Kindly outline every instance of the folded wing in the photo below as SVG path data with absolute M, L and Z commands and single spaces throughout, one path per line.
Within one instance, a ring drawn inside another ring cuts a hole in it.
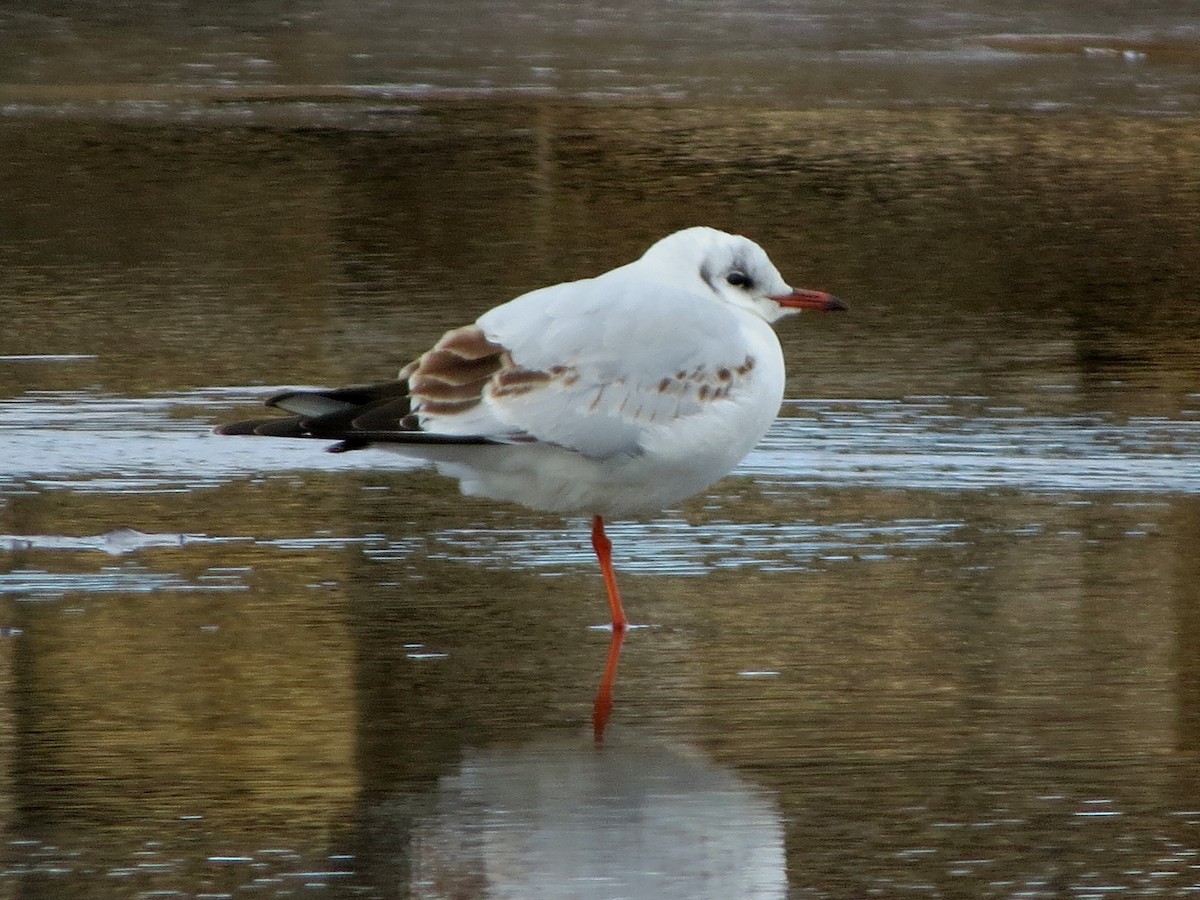
M 451 443 L 548 443 L 597 458 L 639 454 L 647 430 L 666 427 L 679 419 L 701 416 L 735 393 L 753 374 L 755 361 L 736 339 L 738 324 L 732 313 L 716 301 L 702 311 L 693 309 L 697 298 L 662 285 L 654 303 L 646 304 L 646 285 L 622 283 L 623 268 L 599 278 L 535 291 L 490 311 L 475 324 L 448 331 L 435 346 L 401 371 L 397 381 L 332 390 L 288 391 L 266 401 L 290 416 L 249 420 L 218 428 L 219 433 L 333 439 L 335 453 L 377 443 L 408 444 Z

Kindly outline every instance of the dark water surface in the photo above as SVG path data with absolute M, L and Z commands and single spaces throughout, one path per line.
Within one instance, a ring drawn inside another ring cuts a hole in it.
M 0 130 L 0 897 L 1037 897 L 1180 896 L 1200 889 L 1200 132 L 1191 118 L 931 109 L 751 110 L 454 99 L 351 108 L 345 128 L 264 118 L 189 124 L 176 116 L 6 115 Z M 761 241 L 790 281 L 846 296 L 852 312 L 782 324 L 791 397 L 769 437 L 734 475 L 676 511 L 611 529 L 634 631 L 624 643 L 614 711 L 602 746 L 591 740 L 592 700 L 609 648 L 602 591 L 583 523 L 460 498 L 454 485 L 393 458 L 210 435 L 277 387 L 385 377 L 450 327 L 521 291 L 625 263 L 663 233 L 699 222 L 743 232 Z
M 321 102 L 348 96 L 394 97 L 439 93 L 635 100 L 653 99 L 744 107 L 963 106 L 970 108 L 1116 110 L 1171 115 L 1200 113 L 1200 20 L 1190 0 L 1141 0 L 1135 2 L 992 0 L 738 0 L 594 0 L 584 4 L 550 0 L 358 0 L 294 0 L 233 4 L 210 0 L 72 0 L 28 0 L 0 5 L 0 107 L 72 114 L 99 104 L 136 118 L 154 116 L 161 104 L 183 103 L 189 114 L 209 116 L 218 110 L 186 102 L 199 91 L 230 103 L 301 94 L 308 103 L 302 117 L 338 116 Z

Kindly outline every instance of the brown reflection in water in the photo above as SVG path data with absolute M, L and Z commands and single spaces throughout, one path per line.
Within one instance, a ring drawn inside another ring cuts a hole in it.
M 353 850 L 352 818 L 362 789 L 358 763 L 355 649 L 340 578 L 355 551 L 303 550 L 254 542 L 309 537 L 329 527 L 341 533 L 351 515 L 343 480 L 314 477 L 303 492 L 288 484 L 259 485 L 249 506 L 243 486 L 186 495 L 82 495 L 63 492 L 11 498 L 0 511 L 0 531 L 21 534 L 95 534 L 121 523 L 164 534 L 186 522 L 188 533 L 232 538 L 228 543 L 191 543 L 110 557 L 102 553 L 25 551 L 5 555 L 9 575 L 33 569 L 85 580 L 61 595 L 35 591 L 7 597 L 5 624 L 19 634 L 6 642 L 5 703 L 12 726 L 3 768 L 7 870 L 26 897 L 110 897 L 115 885 L 132 893 L 179 890 L 218 893 L 298 883 L 299 872 L 336 890 L 354 870 L 353 853 L 334 863 L 330 855 Z M 125 574 L 132 587 L 111 591 L 99 586 L 112 574 Z M 154 588 L 154 577 L 172 577 L 177 587 Z
M 1173 533 L 1184 551 L 1173 555 L 1167 566 L 1162 590 L 1170 599 L 1174 614 L 1173 654 L 1170 661 L 1176 681 L 1173 699 L 1176 715 L 1176 744 L 1174 750 L 1178 765 L 1173 769 L 1169 789 L 1172 801 L 1181 810 L 1200 811 L 1200 556 L 1194 550 L 1200 546 L 1200 505 L 1194 497 L 1172 503 L 1170 520 Z M 1180 817 L 1192 827 L 1200 825 L 1200 815 Z
M 74 608 L 68 599 L 22 617 L 15 696 L 20 736 L 17 775 L 25 824 L 38 831 L 61 821 L 67 809 L 101 821 L 127 821 L 130 797 L 139 797 L 137 816 L 159 821 L 177 819 L 222 798 L 239 797 L 236 820 L 255 807 L 265 811 L 314 803 L 345 803 L 355 786 L 347 723 L 351 687 L 344 668 L 329 663 L 344 657 L 336 624 L 310 612 L 307 632 L 272 619 L 272 610 L 253 602 L 238 606 L 181 590 L 176 602 L 121 591 Z M 159 635 L 147 654 L 148 633 Z
M 1172 695 L 1187 707 L 1187 662 L 1172 652 L 1171 605 L 1185 616 L 1191 593 L 1165 594 L 1190 507 L 1142 508 L 1102 495 L 1076 506 L 1012 493 L 939 498 L 939 515 L 968 524 L 950 541 L 873 560 L 827 560 L 799 573 L 731 572 L 696 578 L 627 576 L 629 601 L 652 627 L 627 636 L 612 727 L 641 726 L 698 741 L 714 762 L 776 792 L 792 887 L 837 886 L 847 895 L 903 874 L 941 882 L 955 859 L 987 857 L 994 878 L 1051 875 L 1114 840 L 1144 860 L 1162 833 L 1186 843 L 1188 823 L 1163 812 L 1183 809 L 1192 793 L 1173 793 L 1167 761 L 1187 739 L 1187 719 L 1171 715 Z M 545 527 L 538 517 L 456 498 L 453 487 L 430 476 L 341 476 L 234 486 L 186 498 L 129 498 L 124 519 L 150 532 L 186 513 L 196 533 L 281 537 L 378 534 L 400 548 L 393 555 L 233 544 L 147 552 L 115 562 L 200 578 L 215 566 L 246 567 L 247 592 L 114 594 L 22 604 L 12 691 L 17 710 L 13 786 L 23 831 L 104 854 L 131 853 L 120 826 L 168 823 L 196 809 L 206 816 L 205 853 L 250 852 L 274 834 L 316 842 L 333 826 L 330 847 L 354 848 L 357 884 L 407 885 L 411 858 L 397 851 L 435 812 L 436 789 L 470 749 L 522 743 L 537 731 L 586 728 L 609 636 L 586 630 L 603 612 L 603 589 L 594 573 L 550 579 L 462 556 L 443 560 L 425 532 L 514 521 Z M 906 517 L 928 512 L 923 495 L 870 491 L 758 498 L 734 482 L 727 498 L 748 519 Z M 79 531 L 104 500 L 61 495 L 20 500 L 16 524 L 31 534 Z M 16 563 L 87 572 L 114 561 L 33 552 Z M 1150 520 L 1157 536 L 1129 536 Z M 118 825 L 97 831 L 96 816 Z M 1114 821 L 1082 818 L 1111 811 Z
M 111 558 L 101 553 L 28 551 L 8 554 L 8 571 L 39 570 L 84 579 L 61 594 L 32 592 L 15 600 L 9 622 L 21 632 L 13 647 L 11 696 L 17 728 L 13 775 L 20 826 L 58 841 L 104 844 L 93 826 L 126 827 L 133 817 L 166 824 L 197 813 L 212 827 L 235 830 L 248 821 L 290 823 L 348 806 L 356 794 L 358 778 L 353 766 L 353 681 L 344 615 L 331 585 L 339 569 L 335 558 L 259 552 L 249 540 L 225 544 L 192 544 Z M 87 533 L 117 516 L 148 531 L 176 529 L 190 508 L 192 523 L 220 534 L 239 519 L 243 536 L 271 531 L 262 518 L 225 492 L 201 496 L 174 496 L 171 505 L 153 496 L 130 496 L 113 509 L 111 497 L 58 495 L 50 504 L 14 497 L 0 516 L 8 533 Z M 288 504 L 273 506 L 268 492 L 259 495 L 272 523 L 286 516 Z M 130 587 L 104 588 L 105 575 L 124 574 Z M 177 586 L 155 589 L 155 577 L 169 575 Z M 240 508 L 234 515 L 225 498 Z
M 1104 406 L 1129 402 L 1114 380 L 1147 389 L 1129 412 L 1170 411 L 1198 380 L 1195 255 L 1200 245 L 1197 175 L 1200 142 L 1186 122 L 955 113 L 748 112 L 544 107 L 513 110 L 447 105 L 408 111 L 390 132 L 340 133 L 5 122 L 0 130 L 5 230 L 0 298 L 12 323 L 0 343 L 4 352 L 109 352 L 116 337 L 139 350 L 104 369 L 103 383 L 117 389 L 281 378 L 312 382 L 375 377 L 397 366 L 442 331 L 521 291 L 621 264 L 671 229 L 702 222 L 745 232 L 764 243 L 792 281 L 828 286 L 856 301 L 854 318 L 832 327 L 813 318 L 784 328 L 793 395 L 1026 394 L 1033 400 L 1046 382 L 1073 387 Z
M 1177 697 L 1178 736 L 1176 749 L 1180 753 L 1200 760 L 1200 554 L 1185 551 L 1171 556 L 1164 581 L 1174 607 L 1175 649 L 1173 663 L 1178 674 Z M 1194 499 L 1172 503 L 1172 525 L 1177 529 L 1181 548 L 1200 548 L 1200 504 Z M 1188 795 L 1195 796 L 1200 804 L 1200 785 L 1192 784 Z

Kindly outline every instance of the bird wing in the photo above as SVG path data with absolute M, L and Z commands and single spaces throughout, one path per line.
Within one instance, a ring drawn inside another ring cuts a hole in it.
M 736 390 L 755 366 L 742 339 L 736 312 L 718 301 L 666 284 L 648 284 L 624 267 L 599 278 L 538 290 L 492 310 L 477 321 L 475 335 L 497 349 L 497 367 L 481 386 L 475 406 L 442 415 L 421 399 L 419 378 L 412 378 L 414 404 L 426 430 L 463 433 L 460 428 L 501 438 L 545 441 L 596 457 L 638 453 L 646 431 L 701 414 Z M 427 366 L 418 363 L 417 376 Z
M 665 283 L 649 284 L 628 265 L 599 277 L 537 290 L 493 309 L 475 323 L 447 332 L 430 350 L 404 368 L 395 382 L 330 390 L 289 391 L 271 398 L 267 404 L 291 414 L 288 418 L 258 419 L 221 426 L 220 433 L 337 439 L 334 451 L 358 449 L 369 444 L 549 443 L 597 458 L 640 453 L 646 434 L 682 420 L 717 413 L 720 402 L 734 394 L 750 379 L 756 362 L 747 347 L 736 312 L 715 300 Z

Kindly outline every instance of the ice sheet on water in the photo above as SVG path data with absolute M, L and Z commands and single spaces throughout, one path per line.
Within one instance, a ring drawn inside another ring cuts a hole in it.
M 764 441 L 736 470 L 772 488 L 818 485 L 887 487 L 922 491 L 1012 489 L 1042 494 L 1111 491 L 1157 494 L 1200 494 L 1200 420 L 1190 416 L 1117 418 L 1110 414 L 1045 415 L 995 405 L 986 397 L 933 397 L 886 400 L 813 399 L 789 402 Z M 326 454 L 322 442 L 220 437 L 210 433 L 216 420 L 236 418 L 220 410 L 259 403 L 274 387 L 207 389 L 134 398 L 79 392 L 34 392 L 0 403 L 0 454 L 5 462 L 0 488 L 113 493 L 147 493 L 210 487 L 238 478 L 305 471 L 412 470 L 421 464 L 393 453 Z
M 1087 414 L 1052 416 L 990 406 L 986 398 L 925 397 L 888 401 L 825 400 L 788 401 L 784 413 L 758 448 L 744 461 L 738 471 L 764 481 L 790 485 L 857 485 L 922 490 L 1012 489 L 1044 494 L 1106 491 L 1160 494 L 1200 492 L 1200 421 L 1139 416 L 1121 422 L 1111 415 Z

